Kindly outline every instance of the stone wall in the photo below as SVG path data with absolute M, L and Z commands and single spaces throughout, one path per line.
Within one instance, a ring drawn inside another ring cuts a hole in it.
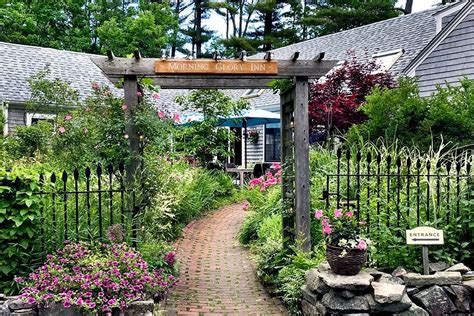
M 65 308 L 60 304 L 56 304 L 46 309 L 44 308 L 39 308 L 35 305 L 28 304 L 24 302 L 16 296 L 5 296 L 4 294 L 0 294 L 0 316 L 78 316 L 83 315 L 77 308 Z M 156 304 L 151 300 L 149 301 L 140 301 L 134 302 L 124 311 L 123 316 L 150 316 L 154 315 L 154 312 L 159 312 L 162 308 L 162 304 Z M 118 315 L 121 313 L 113 313 Z
M 376 314 L 387 315 L 421 315 L 470 314 L 474 309 L 472 298 L 474 290 L 474 276 L 468 267 L 462 264 L 458 264 L 443 271 L 438 271 L 430 275 L 423 275 L 416 273 L 408 273 L 402 268 L 398 268 L 390 274 L 373 270 L 366 270 L 354 276 L 344 276 L 334 274 L 326 262 L 319 266 L 306 272 L 306 284 L 302 289 L 303 297 L 301 305 L 304 315 L 372 315 Z

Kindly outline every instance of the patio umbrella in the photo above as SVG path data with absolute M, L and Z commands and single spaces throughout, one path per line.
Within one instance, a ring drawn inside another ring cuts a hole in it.
M 258 109 L 250 109 L 244 111 L 239 115 L 220 119 L 218 125 L 219 126 L 233 127 L 240 128 L 244 128 L 244 140 L 245 168 L 247 168 L 247 141 L 248 137 L 247 132 L 247 127 L 267 124 L 272 123 L 280 123 L 280 115 L 269 111 Z

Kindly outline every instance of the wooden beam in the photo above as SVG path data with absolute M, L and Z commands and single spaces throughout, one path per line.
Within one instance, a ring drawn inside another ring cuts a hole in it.
M 310 172 L 309 163 L 309 120 L 308 116 L 309 86 L 308 77 L 297 77 L 295 85 L 295 101 L 294 126 L 295 158 L 295 182 L 296 204 L 295 210 L 296 212 L 296 237 L 300 242 L 301 250 L 307 252 L 311 251 L 310 216 L 310 181 L 309 176 Z
M 111 61 L 106 57 L 91 57 L 92 61 L 107 75 L 113 77 L 128 75 L 132 75 L 148 77 L 156 77 L 155 68 L 155 61 L 161 59 L 147 58 L 142 58 L 138 60 L 131 58 L 115 58 Z M 315 62 L 312 60 L 298 60 L 294 62 L 290 60 L 278 60 L 278 74 L 272 75 L 271 79 L 289 79 L 298 76 L 312 78 L 319 78 L 331 70 L 337 63 L 336 61 L 323 60 L 319 62 Z M 180 78 L 189 79 L 191 86 L 194 79 L 191 75 L 181 75 Z M 230 75 L 222 75 L 224 79 L 230 77 Z M 256 73 L 253 78 L 257 78 L 261 76 Z M 210 77 L 201 75 L 201 78 L 205 79 Z M 242 78 L 240 74 L 233 77 Z M 266 74 L 262 76 L 268 77 Z
M 134 181 L 140 164 L 140 151 L 139 144 L 140 140 L 139 136 L 138 131 L 134 122 L 134 118 L 132 117 L 133 109 L 138 106 L 138 98 L 137 91 L 138 85 L 137 76 L 132 75 L 128 75 L 124 77 L 124 101 L 127 106 L 126 115 L 127 119 L 126 128 L 126 132 L 128 136 L 129 142 L 129 147 L 131 158 L 129 163 L 127 166 L 127 181 L 130 185 Z
M 293 136 L 293 130 L 285 129 L 281 129 L 281 161 L 283 169 L 282 178 L 282 198 L 283 202 L 282 223 L 283 248 L 288 249 L 293 245 L 295 237 L 295 215 L 294 192 L 294 166 L 293 159 L 294 155 Z M 281 127 L 291 125 L 291 120 L 293 113 L 293 105 L 295 97 L 295 92 L 294 87 L 280 95 L 280 107 Z

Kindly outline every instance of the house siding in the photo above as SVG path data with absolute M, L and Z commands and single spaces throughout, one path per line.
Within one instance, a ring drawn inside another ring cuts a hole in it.
M 252 127 L 247 130 L 254 129 L 255 129 L 259 132 L 259 137 L 258 141 L 255 145 L 249 141 L 247 141 L 247 162 L 249 167 L 253 163 L 259 163 L 263 162 L 264 158 L 264 128 L 263 124 L 258 126 Z M 244 154 L 244 147 L 242 150 Z M 243 164 L 244 162 L 246 160 L 243 160 Z M 242 157 L 243 156 L 245 158 L 243 153 Z
M 474 12 L 472 9 L 470 14 L 449 34 L 415 71 L 415 75 L 419 78 L 420 95 L 424 96 L 428 96 L 436 92 L 436 85 L 446 86 L 446 82 L 453 84 L 458 84 L 459 80 L 465 77 L 470 79 L 474 79 Z
M 8 126 L 8 133 L 14 132 L 15 128 L 18 126 L 22 126 L 26 125 L 26 120 L 25 109 L 23 106 L 13 105 L 9 105 L 7 110 L 8 112 L 7 124 Z

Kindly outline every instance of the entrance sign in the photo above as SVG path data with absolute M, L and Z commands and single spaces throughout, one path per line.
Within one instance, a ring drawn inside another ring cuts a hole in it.
M 444 236 L 443 231 L 430 227 L 426 226 L 422 226 L 410 230 L 406 230 L 406 241 L 408 245 L 422 245 L 422 250 L 423 270 L 425 275 L 429 275 L 429 262 L 428 245 L 440 245 L 444 244 Z
M 171 60 L 156 60 L 154 65 L 155 73 L 160 74 L 225 74 L 230 75 L 235 74 L 244 75 L 242 74 L 253 75 L 278 75 L 278 61 L 252 60 L 243 61 L 239 60 L 208 60 L 204 59 L 198 60 L 185 60 L 173 59 Z
M 431 227 L 423 226 L 422 227 L 418 227 L 411 230 L 406 230 L 406 239 L 408 245 L 440 245 L 444 244 L 444 238 L 443 231 Z

